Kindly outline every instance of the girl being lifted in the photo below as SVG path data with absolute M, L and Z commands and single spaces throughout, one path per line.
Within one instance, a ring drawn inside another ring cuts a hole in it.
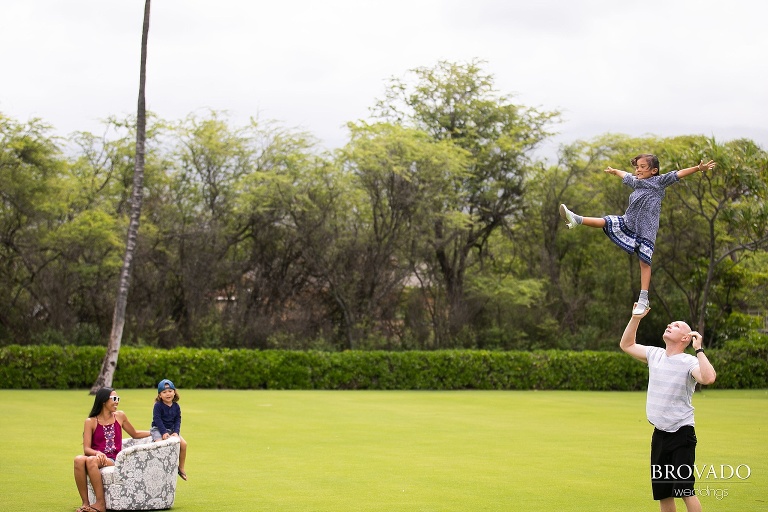
M 630 254 L 637 254 L 640 266 L 641 290 L 633 314 L 638 315 L 650 308 L 648 294 L 651 278 L 651 261 L 658 229 L 661 209 L 661 202 L 665 195 L 665 188 L 698 171 L 712 170 L 716 164 L 712 159 L 705 163 L 702 159 L 698 166 L 659 175 L 659 159 L 653 154 L 641 154 L 632 159 L 631 163 L 635 170 L 634 174 L 608 167 L 604 172 L 621 177 L 624 183 L 633 189 L 629 199 L 629 205 L 623 216 L 610 215 L 602 218 L 580 216 L 573 213 L 562 203 L 559 208 L 560 215 L 566 222 L 569 229 L 582 225 L 602 229 L 613 242 Z

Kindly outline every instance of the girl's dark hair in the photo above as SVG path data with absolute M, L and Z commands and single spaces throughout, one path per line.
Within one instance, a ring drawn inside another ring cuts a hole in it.
M 96 392 L 93 406 L 89 414 L 89 418 L 98 416 L 102 410 L 104 404 L 108 401 L 110 396 L 114 389 L 110 387 L 102 387 Z
M 177 390 L 175 388 L 174 391 L 174 397 L 172 401 L 174 402 L 178 402 L 180 400 L 180 396 Z M 161 399 L 160 394 L 159 392 L 155 399 L 155 402 L 162 402 L 162 397 Z
M 650 166 L 650 170 L 657 169 L 655 174 L 659 174 L 660 165 L 659 160 L 657 156 L 652 154 L 641 154 L 631 159 L 631 164 L 633 167 L 637 167 L 637 163 L 639 159 L 645 159 Z

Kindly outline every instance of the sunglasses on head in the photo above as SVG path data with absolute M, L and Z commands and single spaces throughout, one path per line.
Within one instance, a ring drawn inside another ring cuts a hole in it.
M 110 396 L 109 398 L 114 402 L 119 403 L 120 399 L 120 397 L 118 396 Z

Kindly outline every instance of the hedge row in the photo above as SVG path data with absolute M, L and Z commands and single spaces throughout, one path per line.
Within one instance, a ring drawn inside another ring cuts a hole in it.
M 621 352 L 536 351 L 532 352 L 472 351 L 463 350 L 390 352 L 382 351 L 348 351 L 344 352 L 224 350 L 183 348 L 168 350 L 149 348 L 122 347 L 113 386 L 120 388 L 153 388 L 160 378 L 170 378 L 181 388 L 282 389 L 307 389 L 452 390 L 463 389 L 508 390 L 552 389 L 569 390 L 644 390 L 647 382 L 647 367 Z M 74 389 L 89 388 L 97 377 L 105 351 L 104 347 L 58 346 L 15 346 L 0 348 L 0 388 L 29 389 Z M 706 352 L 718 372 L 717 388 L 768 388 L 768 343 L 733 343 L 728 348 Z

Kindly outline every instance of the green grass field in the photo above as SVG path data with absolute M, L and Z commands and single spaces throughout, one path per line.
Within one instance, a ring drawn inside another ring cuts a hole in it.
M 182 434 L 189 443 L 188 482 L 178 481 L 175 511 L 593 511 L 657 511 L 649 490 L 648 459 L 651 430 L 644 413 L 644 393 L 594 392 L 508 392 L 280 391 L 180 390 L 183 415 Z M 82 424 L 94 400 L 84 391 L 30 391 L 0 390 L 0 511 L 72 511 L 80 504 L 72 476 L 72 458 L 81 452 Z M 768 390 L 743 391 L 709 390 L 695 394 L 698 444 L 697 466 L 748 465 L 751 473 L 745 480 L 708 477 L 697 482 L 704 510 L 768 511 Z M 149 429 L 154 391 L 150 390 L 119 390 L 122 408 L 137 428 Z

